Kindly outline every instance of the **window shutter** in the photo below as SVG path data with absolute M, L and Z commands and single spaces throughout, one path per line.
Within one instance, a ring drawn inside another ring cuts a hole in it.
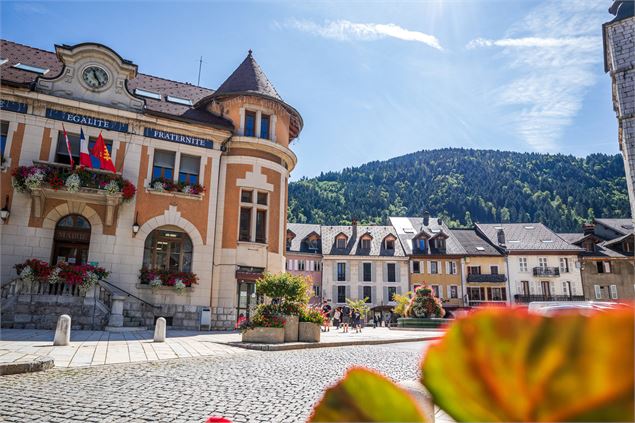
M 609 261 L 605 261 L 604 263 L 603 261 L 604 267 L 605 274 L 606 273 L 611 273 L 611 265 Z
M 350 285 L 347 285 L 345 289 L 346 297 L 346 298 L 351 298 L 351 289 Z
M 361 282 L 363 281 L 363 271 L 364 263 L 362 262 L 361 261 L 358 265 L 358 281 Z
M 376 288 L 377 287 L 373 286 L 371 288 L 371 304 L 377 304 L 376 292 Z
M 357 300 L 360 300 L 364 298 L 363 295 L 363 286 L 359 285 L 358 286 L 358 291 Z
M 351 271 L 350 266 L 351 268 L 350 263 L 346 262 L 345 267 L 345 272 L 346 282 L 351 281 L 351 278 L 350 273 Z
M 395 280 L 396 282 L 400 282 L 400 264 L 401 263 L 397 262 L 395 264 Z
M 446 274 L 450 275 L 451 274 L 450 261 L 446 261 L 445 264 Z
M 337 291 L 337 287 L 338 286 L 334 285 L 332 287 L 332 299 L 333 303 L 337 303 L 338 301 Z
M 401 294 L 402 293 L 401 286 L 397 286 L 396 288 L 396 292 L 397 294 Z
M 611 299 L 617 299 L 618 297 L 617 286 L 615 285 L 610 285 L 610 291 Z
M 383 294 L 382 299 L 385 305 L 386 304 L 387 304 L 389 300 L 388 297 L 388 288 L 384 286 L 383 289 Z
M 601 299 L 602 297 L 601 293 L 601 289 L 599 285 L 594 285 L 595 294 L 595 298 L 597 299 Z
M 333 281 L 337 281 L 337 274 L 338 264 L 339 263 L 335 262 L 333 264 Z
M 414 273 L 413 261 L 410 261 L 409 264 L 410 269 L 410 273 Z
M 382 263 L 382 281 L 385 282 L 388 280 L 387 273 L 388 275 L 387 267 L 387 263 Z
M 174 168 L 175 154 L 174 152 L 165 151 L 161 150 L 154 150 L 154 165 L 167 168 Z
M 181 154 L 180 166 L 179 171 L 191 174 L 199 175 L 200 165 L 200 157 L 185 155 Z
M 428 274 L 432 274 L 431 271 L 431 261 L 427 260 L 429 261 L 426 261 L 427 271 Z
M 376 273 L 377 273 L 376 263 L 373 262 L 371 266 L 371 280 L 372 282 L 376 282 L 377 281 L 377 277 Z

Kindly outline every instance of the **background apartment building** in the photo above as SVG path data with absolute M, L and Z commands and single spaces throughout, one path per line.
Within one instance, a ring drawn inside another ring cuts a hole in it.
M 321 229 L 320 225 L 308 224 L 289 223 L 287 227 L 286 242 L 286 270 L 293 274 L 307 277 L 312 282 L 312 296 L 310 302 L 313 304 L 319 303 L 323 299 L 330 299 L 327 292 L 323 298 L 322 287 L 322 254 Z
M 394 306 L 393 295 L 408 292 L 408 260 L 392 226 L 372 226 L 352 225 L 350 226 L 322 226 L 323 272 L 322 276 L 323 296 L 330 298 L 335 306 L 345 304 L 346 298 L 355 299 L 365 298 L 371 307 Z
M 425 212 L 423 217 L 391 217 L 390 221 L 403 247 L 405 254 L 409 256 L 409 290 L 413 290 L 417 287 L 423 285 L 430 286 L 438 297 L 443 301 L 444 307 L 452 309 L 464 305 L 461 262 L 466 253 L 462 246 L 442 220 L 438 218 L 432 218 Z
M 582 250 L 578 247 L 571 245 L 541 223 L 519 223 L 513 224 L 506 223 L 502 224 L 476 224 L 476 230 L 493 244 L 505 251 L 508 271 L 510 293 L 513 297 L 514 303 L 527 303 L 532 301 L 577 300 L 584 300 L 578 255 Z

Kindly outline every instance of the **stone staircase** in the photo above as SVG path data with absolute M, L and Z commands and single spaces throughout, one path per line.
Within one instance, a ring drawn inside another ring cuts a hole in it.
M 55 329 L 59 315 L 66 314 L 71 316 L 72 330 L 104 330 L 115 332 L 147 330 L 146 323 L 154 319 L 144 319 L 142 312 L 153 315 L 156 307 L 106 281 L 101 281 L 93 287 L 85 291 L 77 286 L 70 286 L 63 284 L 52 285 L 45 281 L 26 281 L 18 278 L 2 284 L 0 288 L 0 323 L 2 328 L 42 329 Z M 139 310 L 139 312 L 127 310 L 130 308 Z

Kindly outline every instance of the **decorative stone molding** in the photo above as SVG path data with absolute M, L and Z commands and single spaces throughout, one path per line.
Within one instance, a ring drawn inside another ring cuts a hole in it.
M 80 202 L 72 201 L 57 206 L 46 215 L 43 222 L 42 228 L 47 229 L 55 229 L 56 225 L 60 218 L 70 214 L 79 214 L 88 220 L 91 225 L 92 230 L 97 233 L 102 231 L 96 231 L 97 228 L 101 228 L 102 222 L 98 213 L 92 207 Z
M 116 209 L 122 202 L 122 193 L 110 194 L 102 190 L 83 188 L 79 191 L 74 193 L 63 190 L 56 190 L 49 188 L 36 188 L 31 190 L 32 208 L 32 215 L 36 218 L 41 218 L 45 209 L 47 199 L 55 199 L 68 201 L 70 213 L 75 213 L 82 214 L 74 210 L 82 209 L 82 202 L 102 205 L 106 205 L 106 215 L 104 220 L 105 226 L 112 226 L 115 222 L 114 218 Z
M 199 231 L 192 223 L 182 217 L 176 206 L 170 205 L 168 209 L 164 211 L 164 214 L 159 216 L 154 217 L 145 222 L 141 227 L 136 238 L 143 240 L 155 229 L 162 226 L 171 225 L 177 226 L 184 230 L 190 237 L 194 246 L 200 246 L 204 244 Z

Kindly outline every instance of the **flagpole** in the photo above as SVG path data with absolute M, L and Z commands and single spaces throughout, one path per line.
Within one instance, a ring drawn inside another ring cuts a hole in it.
M 62 122 L 62 127 L 64 132 L 65 140 L 69 157 L 70 165 L 72 170 L 74 170 L 74 162 L 73 158 L 72 153 L 70 142 L 68 138 L 67 131 L 66 131 L 63 123 Z

